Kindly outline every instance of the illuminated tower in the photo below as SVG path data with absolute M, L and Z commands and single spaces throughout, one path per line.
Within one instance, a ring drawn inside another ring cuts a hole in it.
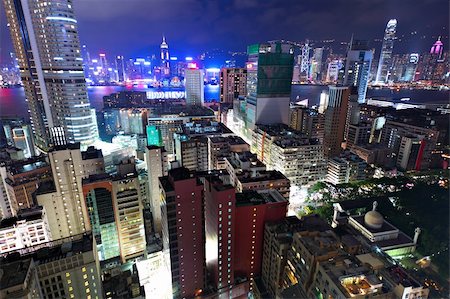
M 97 136 L 90 109 L 83 69 L 83 60 L 78 35 L 77 25 L 71 0 L 66 0 L 43 2 L 27 0 L 4 0 L 4 5 L 13 43 L 18 60 L 22 80 L 30 112 L 32 127 L 36 143 L 39 148 L 46 150 L 57 142 L 80 142 L 85 145 L 92 143 Z
M 438 56 L 438 58 L 442 58 L 441 57 L 443 50 L 443 44 L 440 39 L 442 38 L 439 36 L 437 41 L 435 42 L 431 48 L 430 53 Z
M 344 85 L 348 86 L 348 85 L 357 87 L 358 99 L 358 103 L 364 103 L 366 95 L 368 82 L 369 80 L 370 68 L 372 61 L 373 56 L 373 52 L 368 46 L 368 42 L 366 41 L 356 40 L 352 39 L 347 53 L 345 66 L 344 79 Z
M 390 69 L 392 64 L 392 57 L 393 47 L 395 36 L 397 23 L 397 19 L 391 19 L 387 24 L 385 31 L 385 33 L 381 50 L 380 55 L 379 63 L 376 78 L 376 82 L 382 84 L 387 82 L 389 78 Z
M 308 76 L 309 68 L 309 50 L 312 48 L 309 46 L 309 42 L 307 39 L 306 41 L 303 47 L 302 46 L 301 63 L 301 67 L 300 71 L 303 73 L 306 73 L 306 76 Z
M 162 73 L 166 76 L 170 74 L 170 67 L 169 60 L 170 62 L 169 51 L 169 47 L 167 43 L 166 42 L 165 37 L 163 34 L 162 42 L 160 46 L 161 54 L 161 65 Z

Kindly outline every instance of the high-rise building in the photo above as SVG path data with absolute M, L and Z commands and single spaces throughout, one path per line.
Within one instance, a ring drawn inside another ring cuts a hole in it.
M 174 134 L 175 146 L 175 152 L 176 160 L 179 161 L 180 165 L 192 171 L 204 171 L 208 170 L 208 138 L 205 136 L 199 136 L 191 138 L 184 134 Z
M 105 174 L 100 174 L 96 175 L 93 175 L 83 180 L 83 191 L 86 205 L 89 213 L 89 217 L 93 235 L 96 241 L 98 256 L 100 261 L 108 260 L 109 259 L 120 256 L 119 240 L 118 235 L 112 196 L 112 183 L 109 175 Z
M 409 60 L 405 68 L 405 69 L 402 79 L 401 77 L 401 81 L 407 82 L 411 82 L 415 80 L 417 67 L 418 66 L 419 58 L 419 54 L 417 53 L 413 53 L 409 55 Z
M 290 44 L 272 43 L 274 44 L 256 44 L 248 47 L 247 78 L 246 119 L 247 128 L 252 129 L 258 124 L 289 123 L 289 108 L 294 59 L 293 48 Z
M 326 81 L 326 82 L 330 82 L 334 83 L 338 80 L 339 74 L 339 70 L 342 68 L 343 64 L 342 60 L 334 60 L 330 62 L 329 62 L 327 70 Z
M 10 202 L 12 215 L 16 215 L 19 210 L 34 207 L 36 204 L 33 197 L 34 192 L 37 190 L 39 184 L 45 182 L 52 180 L 52 171 L 50 166 L 43 157 L 36 157 L 32 159 L 14 162 L 6 167 L 6 171 L 5 186 L 8 193 L 8 197 Z
M 331 157 L 339 155 L 342 150 L 341 144 L 344 139 L 344 134 L 347 118 L 348 106 L 350 95 L 350 88 L 341 86 L 329 86 L 329 92 L 327 109 L 325 111 L 324 140 L 323 147 L 324 145 L 324 153 L 326 157 Z
M 235 223 L 239 229 L 235 232 L 234 243 L 234 249 L 236 253 L 233 264 L 235 277 L 244 277 L 250 280 L 260 275 L 262 267 L 263 241 L 264 231 L 264 227 L 267 222 L 278 221 L 285 218 L 287 213 L 288 200 L 275 190 L 264 190 L 258 191 L 251 190 L 236 194 Z M 250 289 L 251 291 L 253 282 L 251 280 Z M 234 221 L 231 217 L 228 221 Z
M 235 212 L 236 193 L 233 186 L 224 184 L 217 177 L 211 176 L 206 178 L 204 182 L 205 188 L 205 246 L 206 250 L 205 254 L 207 270 L 211 276 L 211 280 L 219 295 L 232 289 L 232 287 L 235 281 L 234 276 L 234 263 L 235 255 L 239 254 L 235 249 L 235 243 L 233 240 L 238 232 L 236 229 Z
M 32 259 L 28 258 L 29 259 L 24 259 L 0 264 L 0 270 L 2 274 L 2 284 L 0 287 L 0 298 L 22 298 L 26 299 L 43 298 L 43 296 L 39 282 L 35 265 Z
M 161 199 L 159 187 L 159 177 L 167 176 L 168 166 L 169 166 L 168 162 L 167 153 L 163 147 L 153 146 L 147 146 L 145 150 L 145 160 L 147 165 L 148 179 L 148 184 L 150 208 L 152 213 L 154 232 L 161 234 L 162 230 L 161 221 Z
M 313 51 L 313 57 L 311 58 L 309 76 L 310 80 L 317 81 L 321 81 L 322 79 L 321 74 L 322 76 L 322 67 L 323 53 L 324 47 L 319 47 L 321 48 L 315 48 Z
M 208 137 L 208 155 L 209 163 L 208 169 L 211 170 L 225 169 L 226 167 L 225 158 L 229 157 L 233 152 L 240 152 L 249 151 L 250 147 L 242 138 L 237 136 L 232 135 L 230 136 L 214 136 Z
M 10 145 L 23 150 L 25 158 L 29 158 L 35 155 L 35 151 L 32 130 L 30 125 L 25 123 L 20 120 L 13 120 L 8 122 L 3 121 L 4 125 L 3 126 L 8 145 Z
M 91 229 L 88 211 L 83 199 L 82 180 L 90 175 L 104 173 L 103 157 L 100 150 L 90 148 L 85 152 L 80 152 L 80 144 L 76 143 L 54 148 L 48 153 L 48 157 L 52 170 L 53 178 L 53 182 L 49 182 L 41 183 L 39 187 L 36 191 L 36 199 L 38 204 L 44 207 L 46 211 L 52 211 L 52 217 L 49 217 L 49 226 L 53 239 L 60 239 L 84 233 Z
M 172 278 L 173 298 L 193 297 L 201 294 L 205 283 L 205 254 L 203 196 L 203 185 L 195 175 L 191 173 L 185 168 L 176 168 L 170 170 L 167 176 L 161 177 L 160 181 L 162 213 L 162 223 L 163 243 L 164 253 L 169 261 Z
M 162 75 L 165 76 L 169 76 L 170 74 L 170 65 L 169 48 L 168 44 L 166 42 L 165 36 L 163 36 L 161 46 L 160 44 L 161 58 L 161 65 Z
M 116 58 L 115 64 L 116 63 L 117 78 L 119 82 L 123 82 L 127 79 L 126 77 L 125 66 L 124 57 L 119 55 Z
M 63 142 L 89 144 L 95 140 L 96 136 L 87 93 L 77 27 L 71 0 L 66 0 L 55 2 L 49 2 L 44 5 L 37 2 L 23 0 L 19 1 L 11 0 L 3 0 L 14 46 L 21 72 L 21 76 L 29 108 L 36 145 L 43 150 L 48 150 L 51 145 Z
M 390 69 L 392 65 L 392 58 L 393 46 L 395 38 L 397 23 L 397 19 L 391 19 L 387 24 L 383 40 L 376 77 L 375 82 L 382 84 L 387 83 L 389 79 Z
M 441 40 L 441 38 L 439 35 L 438 39 L 433 45 L 430 50 L 430 54 L 436 55 L 440 59 L 443 52 L 443 44 Z
M 247 69 L 243 68 L 222 68 L 220 72 L 220 103 L 233 103 L 233 100 L 239 96 L 244 96 L 247 94 L 246 85 L 247 73 Z
M 51 241 L 52 239 L 50 230 L 48 226 L 46 211 L 41 207 L 34 207 L 36 208 L 21 210 L 16 217 L 3 220 L 0 227 L 0 254 L 2 254 L 45 243 Z
M 196 67 L 185 69 L 185 79 L 186 101 L 186 105 L 195 105 L 200 106 L 204 105 L 204 86 L 203 71 L 195 66 Z
M 312 139 L 292 129 L 286 125 L 281 125 L 260 125 L 254 130 L 252 138 L 252 148 L 260 160 L 267 165 L 269 169 L 273 169 L 279 171 L 289 179 L 291 184 L 299 187 L 313 184 L 323 179 L 325 175 L 326 167 L 323 145 L 316 139 Z
M 352 40 L 348 50 L 345 65 L 344 80 L 343 84 L 346 85 L 353 86 L 357 88 L 358 98 L 358 103 L 364 103 L 365 101 L 368 83 L 369 79 L 370 69 L 373 57 L 373 51 L 368 48 L 368 41 Z
M 333 157 L 328 160 L 328 169 L 327 174 L 326 181 L 335 185 L 340 184 L 365 180 L 367 176 L 366 172 L 367 164 L 363 159 L 354 154 L 350 154 L 346 153 L 346 155 L 342 155 L 338 157 Z

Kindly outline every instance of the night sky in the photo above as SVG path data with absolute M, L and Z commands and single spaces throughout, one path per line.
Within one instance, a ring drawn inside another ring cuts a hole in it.
M 103 50 L 107 55 L 148 56 L 157 51 L 162 34 L 166 34 L 172 55 L 197 55 L 202 51 L 220 48 L 226 51 L 245 51 L 247 44 L 276 39 L 286 39 L 296 41 L 302 41 L 306 38 L 314 40 L 324 39 L 349 40 L 352 33 L 358 38 L 371 40 L 382 37 L 387 21 L 395 17 L 398 21 L 397 33 L 401 39 L 394 47 L 394 52 L 399 53 L 427 51 L 438 35 L 443 35 L 444 48 L 448 49 L 449 2 L 445 0 L 338 0 L 331 1 L 315 0 L 159 0 L 74 0 L 75 11 L 77 16 L 81 43 L 86 44 L 92 56 Z M 0 32 L 1 50 L 0 57 L 4 57 L 12 49 L 3 6 L 0 13 Z M 416 30 L 417 35 L 410 35 Z M 380 47 L 375 42 L 374 47 Z

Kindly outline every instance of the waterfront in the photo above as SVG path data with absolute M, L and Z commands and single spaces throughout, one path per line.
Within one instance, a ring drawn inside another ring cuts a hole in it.
M 367 97 L 377 99 L 382 99 L 398 101 L 402 98 L 410 98 L 409 104 L 445 104 L 449 103 L 449 91 L 427 90 L 415 90 L 403 89 L 399 90 L 379 89 L 368 89 Z M 0 90 L 0 117 L 10 116 L 27 117 L 28 113 L 28 109 L 24 93 L 23 88 L 4 88 Z M 99 111 L 103 108 L 103 96 L 113 93 L 125 90 L 135 90 L 140 91 L 155 90 L 150 88 L 140 87 L 106 86 L 90 86 L 88 89 L 88 94 L 92 107 Z M 291 98 L 293 101 L 300 100 L 308 99 L 309 106 L 318 105 L 320 94 L 323 90 L 327 90 L 327 86 L 309 85 L 293 85 Z M 219 85 L 207 85 L 205 88 L 205 101 L 211 101 L 219 99 Z

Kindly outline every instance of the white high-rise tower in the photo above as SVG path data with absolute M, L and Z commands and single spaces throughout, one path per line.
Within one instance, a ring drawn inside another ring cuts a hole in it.
M 75 18 L 71 0 L 49 1 L 45 2 L 30 0 L 4 0 L 4 5 L 12 39 L 19 64 L 21 77 L 29 107 L 33 131 L 36 145 L 43 150 L 47 150 L 53 145 L 67 142 L 72 143 L 79 142 L 84 145 L 92 143 L 96 138 L 97 131 L 92 118 L 83 69 L 83 62 L 78 35 L 77 22 Z
M 383 84 L 388 82 L 390 69 L 392 65 L 392 57 L 393 47 L 396 31 L 397 23 L 397 19 L 391 19 L 387 24 L 385 31 L 384 37 L 380 54 L 379 64 L 378 66 L 376 78 L 375 82 Z

